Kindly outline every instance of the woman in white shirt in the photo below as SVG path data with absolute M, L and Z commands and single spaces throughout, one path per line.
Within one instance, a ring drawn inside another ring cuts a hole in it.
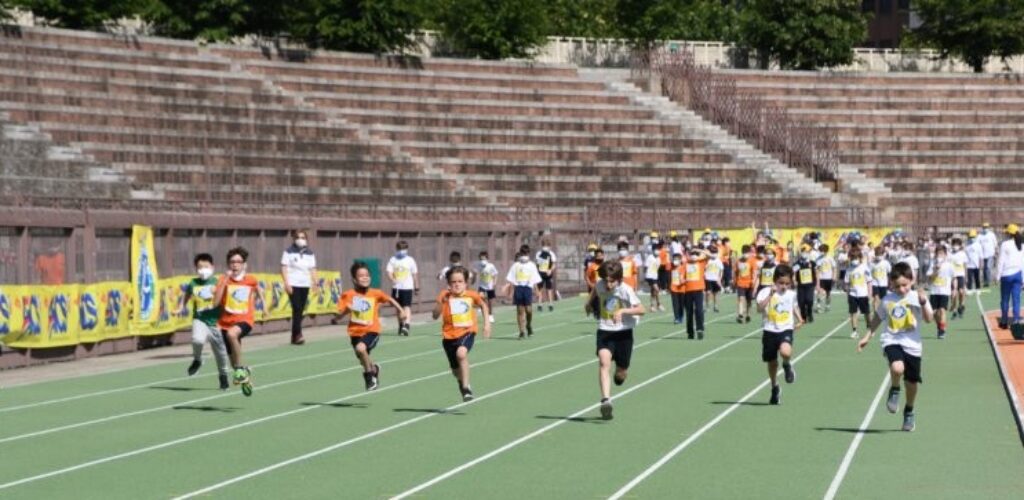
M 1011 300 L 1013 304 L 1013 325 L 1020 322 L 1020 305 L 1022 281 L 1022 270 L 1024 270 L 1024 238 L 1016 224 L 1007 224 L 1005 232 L 1009 236 L 999 247 L 996 276 L 1000 282 L 1001 302 L 1001 314 L 999 322 L 999 327 L 1004 329 L 1008 328 L 1008 307 Z
M 305 308 L 308 302 L 309 294 L 311 289 L 316 292 L 318 285 L 315 255 L 308 246 L 308 230 L 298 230 L 293 233 L 293 244 L 284 251 L 281 260 L 281 272 L 286 292 L 289 296 L 292 313 L 291 342 L 294 346 L 304 344 L 304 339 L 302 333 L 302 324 Z

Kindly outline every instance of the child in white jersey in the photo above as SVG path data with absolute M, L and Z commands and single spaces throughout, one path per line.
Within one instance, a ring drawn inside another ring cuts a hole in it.
M 845 283 L 848 295 L 848 308 L 852 329 L 851 338 L 858 338 L 858 321 L 859 315 L 863 316 L 867 322 L 870 312 L 870 292 L 869 285 L 870 269 L 864 259 L 860 246 L 852 246 L 849 255 L 849 265 L 845 274 Z
M 763 313 L 762 360 L 766 364 L 772 387 L 769 404 L 778 405 L 781 401 L 781 389 L 778 383 L 778 357 L 782 357 L 782 366 L 786 383 L 795 382 L 795 372 L 790 363 L 794 331 L 801 327 L 804 321 L 800 314 L 796 292 L 792 289 L 793 270 L 788 264 L 779 264 L 775 269 L 773 276 L 774 284 L 760 290 L 756 298 L 759 312 Z
M 880 246 L 875 249 L 874 258 L 871 267 L 872 301 L 872 308 L 876 309 L 881 301 L 888 292 L 888 276 L 891 270 L 891 264 L 886 257 L 886 252 L 884 248 Z
M 497 281 L 498 271 L 495 265 L 489 261 L 489 256 L 487 251 L 481 251 L 479 254 L 479 260 L 476 265 L 476 271 L 473 277 L 478 279 L 477 288 L 480 295 L 484 297 L 488 307 L 489 315 L 488 319 L 490 323 L 494 323 L 493 308 L 493 301 L 496 296 L 495 286 Z
M 916 425 L 916 417 L 914 407 L 918 390 L 918 384 L 922 382 L 921 373 L 922 345 L 920 330 L 921 322 L 930 323 L 933 318 L 933 311 L 922 287 L 918 287 L 916 295 L 912 291 L 914 273 L 908 263 L 901 262 L 894 265 L 889 277 L 891 292 L 883 298 L 868 325 L 868 333 L 859 341 L 857 351 L 862 352 L 877 330 L 882 327 L 881 342 L 884 354 L 889 364 L 891 384 L 887 401 L 887 410 L 894 414 L 898 408 L 902 381 L 906 381 L 907 392 L 902 430 L 913 431 Z
M 818 303 L 815 309 L 819 314 L 823 310 L 829 313 L 831 305 L 831 294 L 834 284 L 836 264 L 834 259 L 829 253 L 829 247 L 826 243 L 819 246 L 819 256 L 816 262 L 816 269 L 818 276 Z
M 951 240 L 952 246 L 952 253 L 950 257 L 950 262 L 953 266 L 954 276 L 952 295 L 951 314 L 951 319 L 962 318 L 965 310 L 967 272 L 968 256 L 963 246 L 963 242 L 961 238 L 954 238 Z
M 944 339 L 946 334 L 946 312 L 949 308 L 950 298 L 952 294 L 952 285 L 955 276 L 955 272 L 952 263 L 948 260 L 946 248 L 940 244 L 935 250 L 935 258 L 928 271 L 929 295 L 930 304 L 935 313 L 935 318 L 937 326 L 937 339 Z
M 714 312 L 719 312 L 717 300 L 718 295 L 722 290 L 722 281 L 724 269 L 724 264 L 719 257 L 718 247 L 713 245 L 708 250 L 709 256 L 704 268 L 705 292 L 705 310 L 710 302 Z

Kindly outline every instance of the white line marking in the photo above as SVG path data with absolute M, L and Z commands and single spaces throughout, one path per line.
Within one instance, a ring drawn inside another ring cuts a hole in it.
M 741 399 L 722 412 L 661 458 L 613 494 L 609 499 L 614 500 L 619 499 L 677 455 L 738 408 L 746 401 L 762 390 L 769 384 L 771 380 L 765 380 L 748 393 Z M 796 364 L 839 330 L 847 324 L 848 320 L 842 322 L 793 360 L 791 364 Z
M 884 376 L 878 391 L 870 405 L 861 424 L 844 457 L 824 497 L 825 500 L 833 500 L 841 484 L 845 477 L 852 462 L 854 456 L 860 444 L 882 398 L 886 391 L 884 390 L 890 385 L 890 376 L 888 372 Z

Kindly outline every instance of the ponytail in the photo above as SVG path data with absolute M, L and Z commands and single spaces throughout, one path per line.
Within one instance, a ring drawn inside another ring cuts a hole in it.
M 1014 242 L 1019 252 L 1022 250 L 1022 246 L 1024 246 L 1024 235 L 1019 231 L 1013 235 Z

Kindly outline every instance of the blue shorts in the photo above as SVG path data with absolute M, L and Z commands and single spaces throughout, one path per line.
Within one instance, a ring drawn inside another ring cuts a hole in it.
M 514 289 L 513 301 L 516 306 L 531 306 L 533 299 L 533 288 L 528 286 L 516 286 Z
M 458 368 L 459 364 L 456 353 L 459 347 L 466 347 L 467 353 L 473 348 L 476 333 L 470 332 L 456 339 L 443 339 L 442 344 L 450 366 L 453 369 Z

